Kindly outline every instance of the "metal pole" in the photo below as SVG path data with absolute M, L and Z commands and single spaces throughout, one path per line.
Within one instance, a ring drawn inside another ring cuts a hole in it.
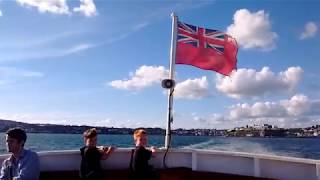
M 171 41 L 170 58 L 170 70 L 169 79 L 175 80 L 174 79 L 175 65 L 176 51 L 177 33 L 177 22 L 178 18 L 174 12 L 171 14 L 172 20 L 172 37 Z M 173 99 L 173 95 L 174 87 L 168 90 L 168 101 L 167 120 L 167 124 L 165 142 L 165 148 L 169 148 L 170 144 L 171 125 L 173 118 L 172 111 Z

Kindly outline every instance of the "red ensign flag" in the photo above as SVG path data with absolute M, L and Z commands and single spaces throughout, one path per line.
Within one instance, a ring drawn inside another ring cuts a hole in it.
M 187 24 L 178 21 L 177 43 L 176 54 L 176 64 L 185 64 L 194 66 L 202 69 L 215 71 L 224 75 L 228 75 L 236 68 L 237 62 L 237 53 L 238 49 L 236 41 L 230 36 L 220 31 L 202 28 Z

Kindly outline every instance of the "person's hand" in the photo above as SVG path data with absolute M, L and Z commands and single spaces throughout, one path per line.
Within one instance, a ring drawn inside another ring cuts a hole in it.
M 98 151 L 101 153 L 103 153 L 105 151 L 105 147 L 103 146 L 97 146 Z
M 155 153 L 156 152 L 156 148 L 152 146 L 150 149 L 152 153 Z
M 116 148 L 112 146 L 108 146 L 110 147 L 104 147 L 104 151 L 109 154 L 114 152 Z
M 107 147 L 103 147 L 101 150 L 103 155 L 101 159 L 104 160 L 108 158 L 111 153 L 113 153 L 116 148 L 111 146 Z

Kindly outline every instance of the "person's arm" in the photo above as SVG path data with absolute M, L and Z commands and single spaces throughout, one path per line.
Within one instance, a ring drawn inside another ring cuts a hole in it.
M 148 158 L 148 160 L 150 160 L 152 156 L 155 151 L 155 150 L 153 147 L 151 150 L 147 149 L 145 149 L 145 153 Z
M 14 177 L 13 176 L 13 180 L 24 180 L 28 179 L 37 180 L 39 179 L 40 171 L 39 159 L 37 154 L 32 152 L 29 157 L 25 161 L 22 168 L 19 171 L 18 176 Z
M 106 160 L 108 158 L 110 154 L 114 152 L 115 148 L 115 147 L 110 146 L 108 147 L 104 147 L 103 150 L 101 159 L 104 160 Z
M 4 161 L 3 161 L 0 173 L 0 180 L 5 180 L 9 179 L 9 173 L 10 169 L 8 165 L 7 164 L 7 160 L 6 160 Z
M 156 148 L 152 146 L 150 149 L 150 150 L 152 153 L 151 157 L 155 157 L 156 152 Z

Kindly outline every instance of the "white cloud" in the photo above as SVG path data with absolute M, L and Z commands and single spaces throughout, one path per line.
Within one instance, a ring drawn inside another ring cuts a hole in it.
M 315 115 L 320 116 L 320 105 L 319 100 L 310 100 L 307 96 L 300 94 L 296 94 L 291 99 L 287 100 L 282 100 L 278 102 L 257 102 L 252 105 L 246 103 L 242 104 L 238 104 L 230 107 L 229 115 L 231 119 L 240 119 L 251 118 L 255 119 L 262 118 L 286 118 L 297 119 L 301 118 L 304 119 L 308 116 Z
M 297 85 L 301 78 L 303 71 L 301 67 L 289 67 L 285 72 L 281 72 L 277 75 L 271 71 L 268 67 L 263 67 L 261 71 L 257 71 L 253 69 L 239 69 L 231 74 L 230 77 L 222 77 L 218 76 L 216 83 L 216 88 L 220 91 L 226 94 L 231 97 L 235 98 L 250 97 L 259 97 L 259 96 L 277 92 L 284 92 L 293 90 Z
M 98 45 L 83 43 L 81 44 L 79 44 L 72 47 L 61 52 L 61 55 L 64 55 L 62 56 L 75 53 L 89 49 L 94 47 Z
M 120 41 L 126 38 L 133 33 L 131 32 L 127 33 L 121 34 L 119 36 L 115 36 L 110 38 L 106 41 L 106 44 L 110 44 L 114 43 L 118 41 Z
M 30 37 L 21 36 L 12 41 L 12 37 L 8 37 L 3 41 L 0 42 L 0 53 L 1 55 L 0 62 L 11 61 L 18 61 L 29 60 L 50 58 L 61 57 L 80 52 L 99 46 L 104 45 L 103 43 L 97 43 L 97 44 L 81 42 L 77 43 L 72 43 L 71 39 L 75 37 L 80 36 L 86 32 L 79 30 L 74 31 L 69 31 L 61 32 L 56 34 L 44 35 L 37 37 L 30 38 Z M 62 43 L 67 45 L 63 46 L 58 45 Z
M 206 97 L 208 97 L 210 94 L 208 88 L 208 82 L 206 77 L 204 76 L 200 79 L 201 78 L 192 79 L 188 79 L 182 82 L 177 84 L 174 91 L 174 97 L 178 98 L 193 99 L 200 99 Z
M 70 47 L 58 49 L 42 49 L 41 52 L 38 48 L 36 49 L 20 50 L 20 54 L 14 53 L 7 53 L 3 51 L 4 52 L 0 60 L 0 62 L 11 61 L 15 61 L 34 60 L 41 59 L 54 58 L 66 56 L 72 54 L 78 53 L 100 45 L 95 44 L 81 43 L 83 44 L 78 44 Z
M 124 32 L 126 33 L 118 33 L 118 35 L 116 36 L 110 37 L 106 42 L 106 44 L 111 44 L 115 42 L 120 41 L 139 31 L 141 30 L 150 24 L 148 21 L 143 21 L 145 22 L 141 22 L 134 25 L 130 28 L 129 29 L 131 30 Z
M 313 22 L 308 22 L 305 26 L 304 32 L 302 32 L 302 35 L 301 33 L 300 38 L 301 40 L 314 37 L 316 34 L 318 30 L 318 29 L 317 25 Z
M 285 100 L 281 102 L 281 104 L 286 110 L 288 114 L 288 115 L 293 116 L 297 116 L 307 112 L 310 110 L 311 103 L 307 96 L 299 94 L 294 96 L 289 100 Z
M 106 117 L 108 116 L 104 114 L 79 113 L 57 112 L 46 112 L 36 113 L 32 112 L 10 113 L 1 113 L 0 111 L 0 119 L 12 120 L 21 122 L 30 123 L 52 124 L 77 125 L 81 125 L 102 126 L 109 126 L 111 121 L 111 119 Z
M 259 48 L 265 50 L 269 50 L 275 48 L 275 42 L 277 38 L 277 34 L 271 30 L 271 23 L 269 19 L 269 14 L 261 10 L 257 12 L 251 12 L 246 9 L 237 10 L 233 17 L 234 23 L 230 25 L 227 29 L 227 33 L 235 37 L 237 41 L 242 47 L 246 49 L 253 48 Z
M 286 109 L 277 103 L 271 102 L 257 102 L 252 105 L 246 104 L 248 103 L 233 105 L 230 109 L 230 118 L 233 119 L 253 118 L 272 117 L 282 117 L 287 115 L 287 113 Z
M 22 69 L 11 67 L 2 67 L 4 66 L 0 67 L 0 76 L 1 78 L 6 77 L 43 77 L 44 75 L 43 73 L 32 71 Z
M 320 121 L 320 100 L 311 100 L 306 96 L 302 94 L 297 94 L 287 100 L 282 100 L 278 102 L 257 102 L 251 105 L 246 103 L 234 105 L 229 107 L 229 111 L 224 118 L 230 120 L 230 123 L 236 122 L 240 122 L 242 126 L 246 124 L 263 124 L 267 123 L 280 126 L 281 127 L 295 127 L 310 126 L 316 124 L 319 119 Z
M 0 17 L 4 16 L 3 15 L 2 11 L 0 9 Z
M 213 114 L 208 117 L 200 117 L 196 115 L 193 115 L 193 120 L 197 122 L 204 123 L 208 125 L 216 125 L 221 124 L 225 122 L 227 122 L 227 118 L 226 120 L 225 117 L 219 114 Z
M 136 24 L 133 28 L 132 27 L 133 31 L 138 31 L 143 28 L 149 25 L 149 22 L 143 22 L 138 24 Z
M 21 6 L 26 7 L 34 7 L 38 9 L 38 11 L 42 13 L 47 12 L 57 14 L 70 14 L 68 4 L 67 6 L 66 0 L 16 0 Z
M 111 127 L 124 127 L 135 128 L 145 126 L 143 127 L 150 126 L 151 128 L 151 125 L 142 124 L 142 122 L 138 120 L 122 119 L 117 118 L 117 120 L 110 118 L 110 115 L 103 113 L 104 114 L 96 113 L 89 113 L 81 112 L 73 113 L 61 111 L 55 111 L 51 112 L 31 112 L 9 113 L 4 113 L 0 112 L 0 119 L 11 120 L 21 122 L 29 123 L 50 124 L 73 125 L 86 125 L 90 126 Z
M 7 39 L 0 42 L 0 50 L 3 49 L 7 50 L 14 49 L 29 49 L 37 47 L 41 47 L 52 46 L 53 44 L 68 40 L 70 38 L 77 35 L 79 36 L 83 35 L 84 31 L 64 31 L 66 32 L 62 32 L 55 34 L 45 34 L 47 35 L 42 34 L 38 37 L 34 37 L 30 38 L 29 36 L 21 36 L 17 37 L 13 42 L 12 37 L 8 37 Z
M 232 128 L 237 126 L 241 126 L 257 124 L 261 125 L 266 123 L 279 126 L 280 127 L 301 127 L 314 125 L 319 123 L 320 119 L 320 99 L 311 99 L 306 96 L 302 94 L 296 94 L 289 99 L 283 100 L 276 102 L 257 102 L 250 104 L 246 103 L 238 104 L 230 106 L 225 114 L 213 114 L 206 117 L 200 117 L 195 113 L 191 114 L 194 121 L 208 125 L 212 125 L 215 127 L 227 128 L 226 127 Z
M 0 84 L 1 86 L 11 84 L 23 79 L 28 78 L 32 78 L 43 77 L 44 75 L 43 73 L 39 72 L 26 70 L 12 67 L 7 67 L 3 66 L 1 67 L 0 68 Z
M 162 66 L 149 66 L 143 65 L 136 70 L 135 73 L 130 75 L 130 79 L 126 80 L 115 80 L 108 83 L 111 86 L 118 89 L 131 90 L 140 90 L 144 88 L 152 85 L 156 83 L 160 83 L 162 79 L 168 78 L 169 71 L 167 70 Z
M 55 14 L 68 14 L 66 15 L 72 14 L 67 3 L 67 0 L 16 0 L 21 6 L 29 8 L 34 7 L 38 9 L 38 11 L 42 13 L 47 12 Z M 80 0 L 80 6 L 78 7 L 73 8 L 73 12 L 81 13 L 87 17 L 91 17 L 97 15 L 97 10 L 93 0 Z
M 93 0 L 80 0 L 81 4 L 80 3 L 80 7 L 77 7 L 73 9 L 74 12 L 78 12 L 83 14 L 87 17 L 89 17 L 97 15 L 97 12 L 95 4 L 94 4 Z

